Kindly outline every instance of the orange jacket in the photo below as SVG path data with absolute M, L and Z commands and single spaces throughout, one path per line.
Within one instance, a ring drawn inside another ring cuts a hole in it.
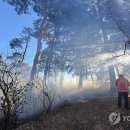
M 115 83 L 117 87 L 118 92 L 128 92 L 130 84 L 128 80 L 126 78 L 122 77 L 122 78 L 117 79 Z

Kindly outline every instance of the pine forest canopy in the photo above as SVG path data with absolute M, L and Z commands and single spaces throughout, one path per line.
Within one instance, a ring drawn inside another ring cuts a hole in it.
M 58 106 L 67 102 L 80 102 L 80 99 L 85 101 L 93 98 L 103 96 L 103 98 L 112 95 L 116 95 L 116 91 L 115 80 L 119 74 L 125 73 L 125 76 L 130 77 L 130 35 L 130 0 L 1 0 L 14 8 L 18 16 L 22 19 L 25 14 L 27 17 L 31 14 L 34 18 L 32 24 L 28 27 L 23 27 L 19 35 L 9 40 L 10 50 L 7 56 L 4 53 L 0 54 L 0 117 L 2 114 L 2 118 L 3 123 L 0 123 L 0 128 L 4 126 L 6 130 L 12 129 L 21 123 L 19 119 L 23 119 L 30 116 L 35 118 L 38 113 L 44 115 Z M 11 33 L 19 28 L 18 26 L 13 29 L 8 29 Z M 11 21 L 6 21 L 4 28 Z M 11 18 L 17 22 L 19 22 L 14 17 Z M 29 57 L 30 52 L 35 55 Z M 4 36 L 8 37 L 8 33 Z M 34 52 L 30 49 L 34 48 Z M 32 65 L 29 64 L 30 61 Z M 30 59 L 33 58 L 33 61 Z
M 74 71 L 75 66 L 81 66 L 80 60 L 86 57 L 94 57 L 99 54 L 105 53 L 113 53 L 122 49 L 125 43 L 130 40 L 129 36 L 130 36 L 130 2 L 127 0 L 66 0 L 3 0 L 13 6 L 18 14 L 18 15 L 25 14 L 36 13 L 37 17 L 33 24 L 33 28 L 25 28 L 21 38 L 14 38 L 10 43 L 11 48 L 15 50 L 13 57 L 20 56 L 17 58 L 22 58 L 22 62 L 27 50 L 28 44 L 30 44 L 30 38 L 34 38 L 37 39 L 37 51 L 35 56 L 30 78 L 33 79 L 35 75 L 44 70 L 44 75 L 45 77 L 51 72 L 57 69 L 70 72 Z M 47 48 L 43 50 L 42 48 L 43 44 L 47 44 Z M 22 51 L 17 50 L 18 47 Z

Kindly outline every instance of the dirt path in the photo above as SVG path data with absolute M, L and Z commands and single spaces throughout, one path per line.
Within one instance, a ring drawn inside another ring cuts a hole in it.
M 120 109 L 117 108 L 116 103 L 116 98 L 106 98 L 102 99 L 94 99 L 88 102 L 84 103 L 77 103 L 77 104 L 64 107 L 61 108 L 56 111 L 55 111 L 50 114 L 46 115 L 46 117 L 42 118 L 38 119 L 40 120 L 30 122 L 18 128 L 17 130 L 130 130 L 130 121 L 123 121 L 123 119 L 121 119 L 120 123 L 116 124 L 118 125 L 111 126 L 108 118 L 110 113 L 115 112 L 120 112 L 122 118 L 123 115 L 130 115 L 130 110 Z

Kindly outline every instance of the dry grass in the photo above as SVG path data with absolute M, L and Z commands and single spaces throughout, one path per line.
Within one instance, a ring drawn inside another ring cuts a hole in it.
M 124 122 L 123 120 L 118 124 L 114 126 L 111 126 L 108 119 L 110 113 L 117 111 L 121 113 L 121 115 L 129 115 L 130 110 L 121 109 L 119 110 L 116 105 L 116 98 L 105 98 L 103 99 L 94 99 L 88 102 L 84 103 L 79 103 L 72 105 L 64 107 L 62 107 L 51 113 L 45 116 L 46 117 L 41 117 L 40 119 L 36 121 L 32 121 L 18 128 L 17 130 L 130 130 L 130 122 Z

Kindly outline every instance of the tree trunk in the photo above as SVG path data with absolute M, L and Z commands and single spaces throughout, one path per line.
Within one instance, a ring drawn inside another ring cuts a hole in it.
M 41 56 L 42 48 L 42 44 L 41 39 L 42 41 L 42 36 L 40 33 L 40 35 L 37 42 L 37 51 L 34 59 L 33 66 L 31 71 L 30 80 L 33 80 L 35 76 L 36 72 L 37 74 L 38 66 L 38 62 Z M 42 32 L 41 31 L 41 33 L 42 33 Z
M 53 52 L 54 46 L 52 43 L 50 46 L 49 44 L 49 48 L 48 46 L 49 50 L 48 55 L 45 67 L 44 74 L 44 81 L 46 85 L 47 76 L 49 76 L 50 71 L 50 67 L 52 60 L 53 56 Z
M 82 88 L 83 83 L 83 79 L 82 70 L 80 73 L 79 79 L 79 83 L 78 87 L 79 89 Z
M 103 19 L 103 15 L 101 11 L 102 11 L 102 10 L 99 4 L 100 3 L 99 0 L 97 2 L 97 15 L 99 18 L 99 25 L 102 31 L 102 38 L 103 42 L 107 42 L 108 40 L 107 34 L 104 23 Z
M 60 74 L 60 85 L 61 89 L 63 89 L 63 85 L 64 77 L 64 72 L 61 71 Z
M 33 66 L 31 71 L 30 80 L 33 80 L 38 70 L 38 62 L 41 56 L 42 50 L 42 39 L 43 31 L 47 30 L 46 29 L 46 25 L 45 24 L 47 20 L 47 0 L 44 0 L 44 4 L 43 15 L 43 19 L 39 28 L 38 36 L 37 41 L 37 51 L 34 59 Z
M 118 65 L 116 65 L 115 68 L 116 69 L 117 77 L 119 76 L 119 72 Z
M 116 82 L 116 77 L 114 67 L 113 65 L 109 66 L 108 68 L 110 81 L 111 92 L 115 92 L 116 91 L 115 80 Z

